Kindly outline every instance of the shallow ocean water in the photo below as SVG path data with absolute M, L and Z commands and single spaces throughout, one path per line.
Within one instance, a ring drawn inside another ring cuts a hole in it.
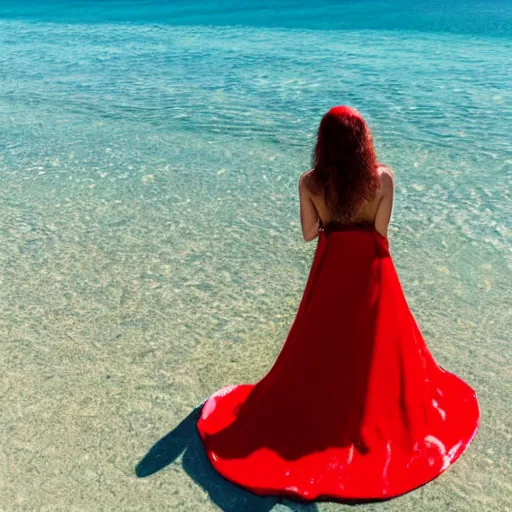
M 7 471 L 0 481 L 0 510 L 326 510 L 347 510 L 353 507 L 331 503 L 301 504 L 289 500 L 257 499 L 211 473 L 194 433 L 192 411 L 219 386 L 260 379 L 276 357 L 299 304 L 315 245 L 301 240 L 297 187 L 298 175 L 308 169 L 317 127 L 323 113 L 334 104 L 349 104 L 359 109 L 372 127 L 379 159 L 394 169 L 398 186 L 389 243 L 406 295 L 428 345 L 440 365 L 464 378 L 477 391 L 482 413 L 480 431 L 465 455 L 440 478 L 405 496 L 385 503 L 361 505 L 362 510 L 512 510 L 511 328 L 512 324 L 512 150 L 511 3 L 506 1 L 428 2 L 367 2 L 286 2 L 278 9 L 262 2 L 206 4 L 143 2 L 66 2 L 0 3 L 0 351 L 1 459 Z M 137 478 L 133 472 L 151 447 L 171 431 L 166 447 L 167 465 L 147 478 Z

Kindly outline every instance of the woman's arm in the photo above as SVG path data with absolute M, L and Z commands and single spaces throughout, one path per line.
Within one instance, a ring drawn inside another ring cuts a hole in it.
M 304 179 L 307 173 L 303 173 L 299 179 L 299 185 L 300 211 L 301 223 L 304 240 L 310 241 L 318 236 L 320 221 L 318 213 L 312 200 L 310 192 L 307 188 Z
M 395 185 L 393 172 L 388 167 L 383 167 L 381 171 L 380 176 L 382 191 L 382 196 L 377 211 L 374 224 L 376 231 L 387 238 L 388 228 L 391 218 L 394 199 Z

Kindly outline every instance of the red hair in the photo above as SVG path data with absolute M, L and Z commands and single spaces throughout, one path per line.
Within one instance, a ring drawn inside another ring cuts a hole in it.
M 317 141 L 313 154 L 313 168 L 308 181 L 308 186 L 313 193 L 322 194 L 326 205 L 335 219 L 342 222 L 348 222 L 358 213 L 364 202 L 373 198 L 380 184 L 377 171 L 378 167 L 371 133 L 369 128 L 359 112 L 351 107 L 343 106 L 338 106 L 330 109 L 323 117 L 319 125 Z

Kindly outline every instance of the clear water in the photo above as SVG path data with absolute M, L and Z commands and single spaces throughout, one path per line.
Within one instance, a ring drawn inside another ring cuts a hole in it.
M 338 103 L 358 107 L 373 129 L 379 159 L 395 169 L 397 193 L 390 238 L 394 258 L 410 305 L 437 361 L 475 387 L 483 410 L 480 432 L 468 452 L 442 477 L 414 493 L 385 504 L 364 506 L 369 510 L 507 510 L 511 505 L 512 416 L 510 411 L 512 298 L 511 182 L 512 174 L 512 1 L 395 2 L 380 0 L 264 3 L 228 1 L 214 3 L 145 1 L 0 2 L 0 361 L 1 443 L 10 471 L 4 479 L 0 510 L 109 509 L 157 510 L 171 502 L 176 510 L 240 510 L 241 491 L 202 479 L 189 465 L 200 457 L 200 448 L 181 465 L 179 459 L 149 479 L 136 479 L 132 470 L 149 449 L 213 391 L 226 384 L 256 381 L 270 367 L 294 318 L 315 248 L 301 240 L 296 179 L 308 168 L 318 123 L 325 110 Z M 283 499 L 273 510 L 343 510 L 342 504 L 299 505 Z

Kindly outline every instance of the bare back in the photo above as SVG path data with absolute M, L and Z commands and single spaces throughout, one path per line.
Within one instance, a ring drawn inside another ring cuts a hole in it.
M 394 195 L 394 179 L 392 171 L 388 168 L 380 165 L 379 170 L 380 186 L 375 195 L 372 199 L 364 203 L 359 211 L 347 224 L 371 224 L 382 236 L 387 236 L 387 230 L 391 217 Z M 335 220 L 326 205 L 323 196 L 318 194 L 313 194 L 308 188 L 308 195 L 316 211 L 317 217 L 323 227 Z M 312 171 L 309 171 L 302 176 L 306 177 Z

